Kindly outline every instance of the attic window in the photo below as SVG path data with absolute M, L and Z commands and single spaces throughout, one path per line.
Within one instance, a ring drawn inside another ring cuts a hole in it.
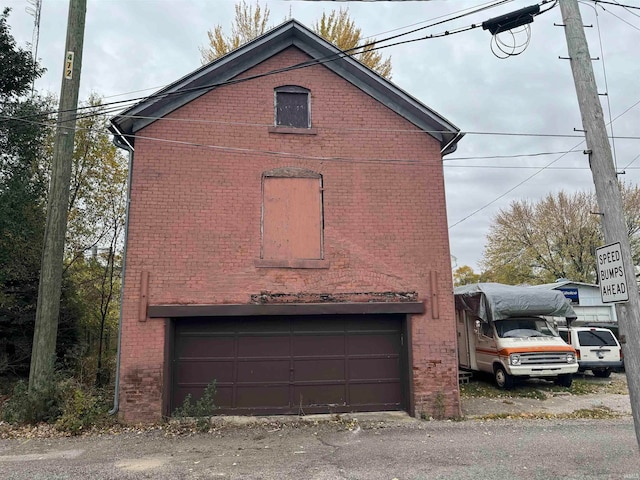
M 276 88 L 274 92 L 275 96 L 275 127 L 311 128 L 310 109 L 310 91 L 305 88 L 297 86 L 282 86 Z

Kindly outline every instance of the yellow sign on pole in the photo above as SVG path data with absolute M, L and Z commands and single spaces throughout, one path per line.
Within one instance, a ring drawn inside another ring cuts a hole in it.
M 74 53 L 73 51 L 69 51 L 66 55 L 65 62 L 65 79 L 71 80 L 73 75 L 73 71 Z

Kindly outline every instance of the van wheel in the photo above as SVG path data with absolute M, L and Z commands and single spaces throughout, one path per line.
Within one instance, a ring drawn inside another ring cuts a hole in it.
M 594 370 L 592 371 L 594 376 L 600 378 L 609 378 L 611 374 L 611 369 L 597 369 L 599 370 Z
M 495 366 L 495 381 L 498 388 L 508 390 L 512 388 L 514 383 L 512 375 L 509 375 L 501 365 Z
M 571 387 L 573 378 L 572 374 L 563 374 L 557 376 L 555 383 L 560 386 L 564 387 L 569 388 Z

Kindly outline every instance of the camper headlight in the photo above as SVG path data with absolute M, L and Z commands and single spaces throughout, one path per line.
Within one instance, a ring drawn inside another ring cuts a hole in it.
M 567 353 L 566 357 L 567 363 L 571 364 L 576 362 L 576 358 L 574 353 Z
M 516 366 L 521 364 L 521 359 L 520 354 L 511 354 L 510 357 L 510 365 L 512 365 Z

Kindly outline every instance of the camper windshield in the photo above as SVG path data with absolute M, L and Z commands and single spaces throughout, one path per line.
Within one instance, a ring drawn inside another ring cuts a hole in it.
M 496 330 L 499 337 L 506 338 L 520 338 L 533 337 L 558 336 L 558 334 L 552 326 L 545 320 L 541 318 L 511 318 L 503 320 L 495 321 Z

